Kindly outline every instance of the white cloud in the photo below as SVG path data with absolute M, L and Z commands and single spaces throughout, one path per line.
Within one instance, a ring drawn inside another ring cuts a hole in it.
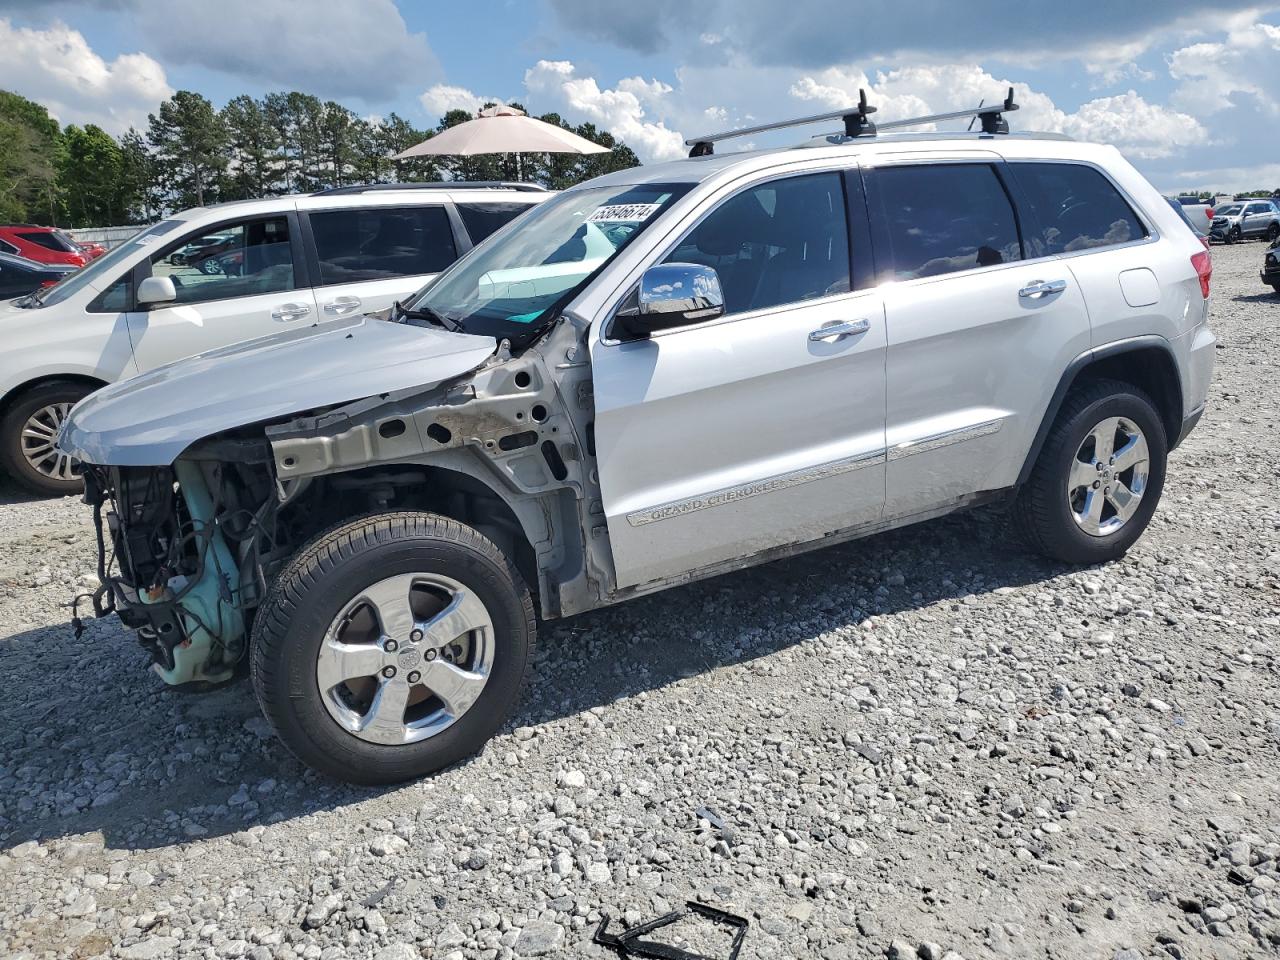
M 9 19 L 0 17 L 0 86 L 43 104 L 61 123 L 96 124 L 114 134 L 122 133 L 131 125 L 145 128 L 147 113 L 155 110 L 161 101 L 173 94 L 161 65 L 144 53 L 123 54 L 108 62 L 93 50 L 81 33 L 59 22 L 42 29 L 14 27 Z
M 646 162 L 678 158 L 686 153 L 682 135 L 660 121 L 656 123 L 646 119 L 646 106 L 662 102 L 672 91 L 672 87 L 658 81 L 646 81 L 639 77 L 625 78 L 613 89 L 602 89 L 593 77 L 580 76 L 572 62 L 539 60 L 525 75 L 525 85 L 532 98 L 540 98 L 538 112 L 545 112 L 545 102 L 549 101 L 570 119 L 588 120 L 603 128 L 635 150 Z
M 1213 189 L 1230 192 L 1280 188 L 1280 163 L 1273 162 L 1247 166 L 1236 166 L 1206 169 L 1179 170 L 1161 178 L 1160 188 L 1170 193 L 1189 190 Z
M 1133 157 L 1151 159 L 1170 157 L 1186 148 L 1209 142 L 1209 133 L 1195 117 L 1161 105 L 1148 103 L 1132 89 L 1125 94 L 1092 100 L 1064 119 L 1062 131 L 1076 138 L 1114 144 Z
M 1230 109 L 1239 95 L 1253 99 L 1259 107 L 1272 114 L 1280 113 L 1280 104 L 1276 100 L 1275 80 L 1280 74 L 1280 26 L 1259 22 L 1250 17 L 1231 23 L 1222 41 L 1194 43 L 1175 50 L 1167 58 L 1170 75 L 1180 83 L 1170 100 L 1180 107 L 1202 115 Z M 1270 80 L 1269 86 L 1259 81 Z
M 138 5 L 133 16 L 159 58 L 169 65 L 196 65 L 224 73 L 242 82 L 248 79 L 305 91 L 323 97 L 377 101 L 392 98 L 405 87 L 416 87 L 441 75 L 440 67 L 423 33 L 411 33 L 393 0 L 362 0 L 358 2 L 300 3 L 290 0 L 167 0 Z
M 856 102 L 859 88 L 867 90 L 868 100 L 880 109 L 874 119 L 885 120 L 965 109 L 985 100 L 990 103 L 1013 86 L 1019 110 L 1008 118 L 1017 129 L 1062 132 L 1082 140 L 1112 143 L 1131 156 L 1146 159 L 1166 157 L 1185 147 L 1206 143 L 1209 134 L 1194 117 L 1147 101 L 1133 91 L 1084 103 L 1074 114 L 1061 110 L 1050 97 L 1025 85 L 994 77 L 976 65 L 932 65 L 881 72 L 873 80 L 857 69 L 829 68 L 815 76 L 803 77 L 790 88 L 793 96 L 838 108 Z
M 492 97 L 481 97 L 462 87 L 442 84 L 437 84 L 427 89 L 418 99 L 426 111 L 433 116 L 440 117 L 452 110 L 459 109 L 475 114 L 486 103 L 506 103 L 502 98 Z

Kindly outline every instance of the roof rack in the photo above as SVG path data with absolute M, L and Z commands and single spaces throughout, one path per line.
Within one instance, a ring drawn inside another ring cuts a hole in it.
M 344 186 L 327 188 L 314 192 L 311 196 L 332 196 L 384 191 L 423 190 L 503 189 L 525 192 L 546 192 L 546 188 L 536 183 L 499 181 L 428 181 L 424 182 L 394 183 L 382 183 Z
M 859 103 L 855 106 L 820 114 L 752 126 L 688 139 L 684 143 L 691 148 L 689 157 L 707 156 L 713 154 L 715 142 L 840 118 L 844 121 L 844 136 L 848 138 L 875 136 L 879 130 L 886 130 L 970 117 L 980 119 L 983 134 L 1009 134 L 1009 125 L 1003 114 L 1019 109 L 1014 99 L 1014 90 L 1010 86 L 1006 99 L 1001 103 L 969 109 L 891 121 L 875 124 L 868 117 L 877 110 L 868 104 L 865 90 L 859 90 Z

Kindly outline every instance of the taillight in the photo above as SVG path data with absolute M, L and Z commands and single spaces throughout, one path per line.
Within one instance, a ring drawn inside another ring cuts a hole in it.
M 1212 263 L 1210 253 L 1206 250 L 1192 255 L 1190 259 L 1199 280 L 1203 298 L 1208 299 L 1210 295 L 1210 282 L 1212 274 Z
M 1207 215 L 1211 220 L 1215 214 L 1214 210 L 1211 207 L 1207 209 Z

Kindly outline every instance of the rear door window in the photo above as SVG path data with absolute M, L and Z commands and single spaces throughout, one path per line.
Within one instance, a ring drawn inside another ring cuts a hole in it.
M 1147 237 L 1147 231 L 1130 206 L 1112 183 L 1098 170 L 1083 164 L 1014 161 L 1010 165 L 1042 231 L 1041 239 L 1047 254 L 1067 253 L 1131 242 Z
M 871 182 L 880 207 L 882 234 L 888 248 L 888 279 L 906 280 L 1019 261 L 1023 258 L 1019 232 L 1013 206 L 995 170 L 986 162 L 889 166 L 874 169 Z
M 531 204 L 505 203 L 457 203 L 456 207 L 471 240 L 473 244 L 477 244 L 519 215 L 530 208 Z
M 453 263 L 458 256 L 448 215 L 442 206 L 421 206 L 408 208 L 367 208 L 312 212 L 309 216 L 317 253 L 321 286 L 438 273 Z

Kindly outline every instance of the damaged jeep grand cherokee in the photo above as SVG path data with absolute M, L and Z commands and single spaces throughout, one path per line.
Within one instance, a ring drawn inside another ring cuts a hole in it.
M 1161 197 L 1114 149 L 1008 133 L 982 109 L 983 133 L 911 139 L 874 135 L 865 116 L 819 146 L 715 156 L 707 138 L 686 161 L 613 173 L 549 200 L 472 251 L 415 297 L 384 315 L 340 321 L 199 355 L 103 389 L 74 408 L 58 442 L 85 465 L 86 498 L 98 517 L 101 589 L 94 603 L 135 629 L 165 683 L 202 686 L 230 680 L 245 663 L 269 723 L 302 761 L 341 780 L 390 783 L 433 772 L 478 750 L 511 712 L 532 657 L 536 618 L 562 618 L 678 584 L 1005 498 L 1035 549 L 1073 564 L 1121 556 L 1148 525 L 1163 486 L 1167 453 L 1197 422 L 1207 389 L 1215 340 L 1207 325 L 1208 253 Z

